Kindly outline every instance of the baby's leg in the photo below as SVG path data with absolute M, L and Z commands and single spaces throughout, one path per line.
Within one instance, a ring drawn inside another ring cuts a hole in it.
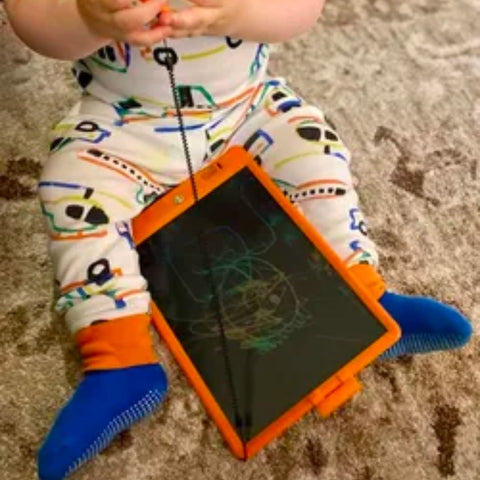
M 122 148 L 123 134 L 119 129 L 99 125 L 98 120 L 83 117 L 74 119 L 74 125 L 53 145 L 57 151 L 48 158 L 39 186 L 42 210 L 47 222 L 51 253 L 59 292 L 57 309 L 66 313 L 66 319 L 83 357 L 85 376 L 70 400 L 60 412 L 39 453 L 39 475 L 41 480 L 61 480 L 109 444 L 113 437 L 153 411 L 161 402 L 167 390 L 166 376 L 154 353 L 149 331 L 149 295 L 146 289 L 146 282 L 140 274 L 137 254 L 130 232 L 130 220 L 164 189 L 147 172 L 109 152 L 109 146 L 115 144 L 117 151 Z M 109 137 L 109 142 L 101 142 L 102 136 Z
M 267 84 L 255 111 L 251 114 L 232 138 L 231 143 L 244 146 L 256 159 L 292 202 L 298 205 L 304 214 L 351 269 L 353 273 L 365 283 L 384 307 L 399 324 L 402 330 L 402 339 L 385 353 L 385 357 L 447 349 L 462 346 L 468 341 L 472 333 L 471 325 L 457 310 L 428 298 L 405 296 L 386 291 L 384 283 L 376 271 L 378 257 L 374 243 L 368 238 L 365 222 L 359 206 L 349 167 L 350 154 L 335 131 L 325 120 L 323 113 L 317 108 L 307 105 L 280 82 L 272 81 Z

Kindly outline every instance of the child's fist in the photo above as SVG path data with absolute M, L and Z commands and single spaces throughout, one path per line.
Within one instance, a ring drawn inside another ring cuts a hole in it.
M 171 28 L 170 37 L 176 38 L 206 35 L 219 36 L 228 36 L 235 32 L 235 27 L 241 15 L 245 8 L 246 0 L 189 0 L 188 2 L 181 0 L 185 7 L 179 10 L 166 13 L 160 18 L 159 25 Z M 175 3 L 180 0 L 173 0 L 172 3 L 173 10 L 175 10 Z
M 166 6 L 167 0 L 149 0 L 145 1 L 135 0 L 76 0 L 79 13 L 92 32 L 102 38 L 126 42 L 135 45 L 149 46 L 167 37 L 171 32 L 171 27 L 158 25 L 157 20 L 162 8 Z

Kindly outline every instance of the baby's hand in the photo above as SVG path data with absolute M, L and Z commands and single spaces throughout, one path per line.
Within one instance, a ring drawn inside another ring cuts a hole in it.
M 135 0 L 76 0 L 79 13 L 92 32 L 102 38 L 126 42 L 135 45 L 149 46 L 171 35 L 172 27 L 156 23 L 161 10 L 166 4 L 168 0 L 149 0 L 145 1 Z
M 162 15 L 159 21 L 159 25 L 171 29 L 169 37 L 177 38 L 208 35 L 217 36 L 224 36 L 231 35 L 234 30 L 233 26 L 238 20 L 246 2 L 243 0 L 188 0 L 193 5 L 176 12 L 169 12 Z

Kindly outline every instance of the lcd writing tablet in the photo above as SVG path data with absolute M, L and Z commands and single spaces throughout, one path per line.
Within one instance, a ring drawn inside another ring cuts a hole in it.
M 194 205 L 173 219 L 138 245 L 142 272 L 148 281 L 153 300 L 218 404 L 242 441 L 248 442 L 308 394 L 386 333 L 387 329 L 369 310 L 256 177 L 249 168 L 243 168 Z

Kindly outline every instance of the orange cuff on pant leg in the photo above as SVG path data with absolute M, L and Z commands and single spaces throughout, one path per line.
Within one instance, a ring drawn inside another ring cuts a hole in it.
M 146 314 L 139 314 L 110 320 L 82 329 L 76 334 L 75 339 L 83 359 L 84 371 L 125 368 L 132 366 L 150 364 L 158 362 L 154 352 L 152 341 L 149 330 L 150 316 Z
M 360 283 L 366 287 L 374 297 L 377 301 L 386 291 L 386 286 L 384 281 L 375 269 L 374 267 L 368 264 L 357 264 L 349 268 L 350 271 Z

